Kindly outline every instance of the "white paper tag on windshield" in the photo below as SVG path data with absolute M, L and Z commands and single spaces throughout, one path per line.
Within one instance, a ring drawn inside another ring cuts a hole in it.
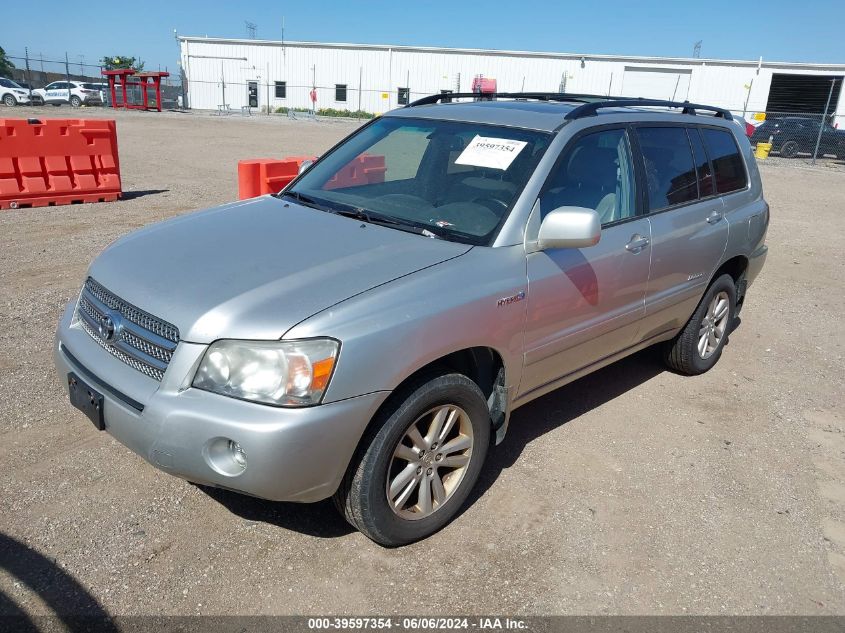
M 456 160 L 455 164 L 507 170 L 513 161 L 528 143 L 521 141 L 480 136 L 476 135 Z

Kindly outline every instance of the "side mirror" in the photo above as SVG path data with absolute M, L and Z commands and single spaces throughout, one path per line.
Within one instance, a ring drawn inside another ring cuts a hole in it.
M 582 248 L 592 246 L 599 242 L 601 235 L 601 224 L 599 216 L 595 210 L 581 207 L 565 206 L 555 209 L 546 215 L 540 227 L 538 237 L 538 245 L 541 250 L 560 248 Z
M 312 160 L 305 160 L 300 163 L 298 170 L 298 174 L 302 174 L 303 173 L 309 168 L 313 165 L 314 161 Z

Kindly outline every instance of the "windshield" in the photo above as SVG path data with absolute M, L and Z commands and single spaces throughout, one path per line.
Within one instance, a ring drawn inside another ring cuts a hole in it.
M 91 83 L 84 83 L 80 85 L 85 89 L 101 91 L 102 89 L 100 85 Z
M 293 196 L 301 202 L 324 210 L 350 214 L 364 221 L 380 222 L 402 229 L 470 244 L 489 245 L 526 183 L 551 140 L 551 135 L 542 132 L 472 123 L 384 117 L 364 128 L 314 165 L 285 195 Z
M 13 81 L 8 79 L 2 78 L 0 78 L 0 84 L 4 87 L 10 88 L 14 88 L 23 89 L 20 85 Z

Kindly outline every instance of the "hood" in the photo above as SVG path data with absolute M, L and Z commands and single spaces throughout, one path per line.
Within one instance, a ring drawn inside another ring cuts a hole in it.
M 131 233 L 112 244 L 92 263 L 89 274 L 110 291 L 143 310 L 178 326 L 181 340 L 205 344 L 221 338 L 274 340 L 281 338 L 288 329 L 303 320 L 346 299 L 393 280 L 466 253 L 472 246 L 429 238 L 308 208 L 266 196 L 180 217 Z

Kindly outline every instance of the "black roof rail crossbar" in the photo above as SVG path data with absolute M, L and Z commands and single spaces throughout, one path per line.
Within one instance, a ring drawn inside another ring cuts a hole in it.
M 461 92 L 459 93 L 442 93 L 429 95 L 409 103 L 404 107 L 414 107 L 435 104 L 443 100 L 449 100 L 459 98 L 476 98 L 482 100 L 488 100 L 494 98 L 528 99 L 546 101 L 579 101 L 587 103 L 593 100 L 604 101 L 626 98 L 591 94 L 542 92 L 499 92 L 493 93 Z
M 638 98 L 622 98 L 586 103 L 575 108 L 564 117 L 571 120 L 589 116 L 595 116 L 599 109 L 615 107 L 656 107 L 681 108 L 683 114 L 690 114 L 695 115 L 697 110 L 712 111 L 716 116 L 729 120 L 733 119 L 732 114 L 726 109 L 706 105 L 691 103 L 687 101 L 680 102 L 665 100 Z

